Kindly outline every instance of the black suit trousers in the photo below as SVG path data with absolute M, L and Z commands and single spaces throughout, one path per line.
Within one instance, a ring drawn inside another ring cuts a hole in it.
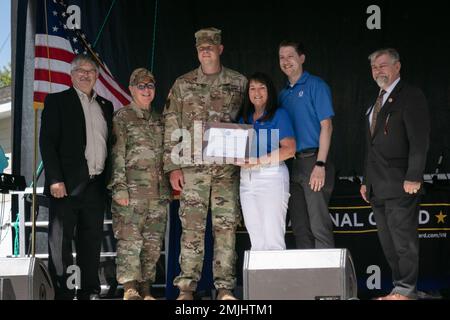
M 419 242 L 417 229 L 418 225 L 420 195 L 409 195 L 405 193 L 403 197 L 385 200 L 372 196 L 370 200 L 374 214 L 377 226 L 379 239 L 384 253 L 392 272 L 393 283 L 394 287 L 391 293 L 398 293 L 413 298 L 417 298 L 417 290 L 416 286 L 417 282 L 419 265 Z
M 79 299 L 83 299 L 94 293 L 100 293 L 100 283 L 98 273 L 100 260 L 101 244 L 103 236 L 103 224 L 106 201 L 106 195 L 104 183 L 99 179 L 89 181 L 84 190 L 77 196 L 71 196 L 60 199 L 50 197 L 49 218 L 49 270 L 54 284 L 56 299 L 74 299 L 74 290 L 69 289 L 67 283 L 68 278 L 72 276 L 69 283 L 74 283 L 72 273 L 67 273 L 67 268 L 74 264 L 72 243 L 75 239 L 76 257 L 76 264 L 80 269 L 80 281 L 81 287 L 77 293 Z

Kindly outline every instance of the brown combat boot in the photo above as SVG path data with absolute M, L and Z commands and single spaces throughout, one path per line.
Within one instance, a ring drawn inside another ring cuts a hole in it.
M 230 290 L 226 289 L 218 289 L 218 293 L 216 299 L 219 300 L 237 300 L 237 299 Z
M 180 290 L 180 293 L 177 299 L 175 300 L 194 300 L 193 293 L 192 291 L 186 291 Z
M 138 289 L 137 291 L 136 281 L 131 281 L 123 284 L 124 289 L 124 293 L 123 300 L 142 300 L 142 298 L 139 294 Z
M 156 300 L 156 298 L 152 296 L 150 288 L 151 288 L 149 281 L 139 282 L 139 293 L 141 297 L 145 300 Z

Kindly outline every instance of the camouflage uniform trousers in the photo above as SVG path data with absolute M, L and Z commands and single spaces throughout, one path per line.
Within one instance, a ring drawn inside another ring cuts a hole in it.
M 128 207 L 123 207 L 113 202 L 112 210 L 113 226 L 114 235 L 117 240 L 116 275 L 118 282 L 122 284 L 131 281 L 147 281 L 154 282 L 156 274 L 156 264 L 159 259 L 164 235 L 166 230 L 167 214 L 167 201 L 157 200 L 144 200 L 131 198 Z
M 213 268 L 214 284 L 217 289 L 232 289 L 236 286 L 235 269 L 236 254 L 235 249 L 235 232 L 239 221 L 238 198 L 238 169 L 234 166 L 228 165 L 226 166 L 205 166 L 186 168 L 182 168 L 185 184 L 181 194 L 179 215 L 182 227 L 180 262 L 181 274 L 174 279 L 174 285 L 178 286 L 180 290 L 195 291 L 201 276 L 204 254 L 204 242 L 207 216 L 209 204 L 211 204 L 213 238 L 214 238 L 214 255 Z

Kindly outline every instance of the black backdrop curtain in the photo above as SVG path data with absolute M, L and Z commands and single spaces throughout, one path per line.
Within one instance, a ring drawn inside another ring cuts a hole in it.
M 155 25 L 155 0 L 120 0 L 115 2 L 96 47 L 112 72 L 122 85 L 127 86 L 130 73 L 134 68 L 142 66 L 151 67 L 152 49 L 155 53 L 154 70 L 157 81 L 157 97 L 154 106 L 161 110 L 170 87 L 175 79 L 198 65 L 194 44 L 194 32 L 200 28 L 214 26 L 221 29 L 225 50 L 223 56 L 224 65 L 248 75 L 257 70 L 270 73 L 280 89 L 285 80 L 278 66 L 278 43 L 285 38 L 299 39 L 305 43 L 307 50 L 305 69 L 322 78 L 331 86 L 335 111 L 334 130 L 330 157 L 335 161 L 339 176 L 361 175 L 364 145 L 363 140 L 363 117 L 377 90 L 370 74 L 368 55 L 378 48 L 392 46 L 399 50 L 402 62 L 402 79 L 419 86 L 424 90 L 429 102 L 432 122 L 431 147 L 428 159 L 427 172 L 434 172 L 439 155 L 444 153 L 443 171 L 450 172 L 450 102 L 450 54 L 448 14 L 443 1 L 412 2 L 408 1 L 359 1 L 355 3 L 347 1 L 287 1 L 281 0 L 243 1 L 180 1 L 158 0 Z M 67 3 L 80 5 L 82 12 L 82 28 L 92 42 L 96 39 L 106 16 L 114 0 L 78 0 Z M 370 30 L 366 27 L 367 7 L 374 4 L 381 8 L 381 30 Z M 156 40 L 153 44 L 153 33 L 156 24 Z

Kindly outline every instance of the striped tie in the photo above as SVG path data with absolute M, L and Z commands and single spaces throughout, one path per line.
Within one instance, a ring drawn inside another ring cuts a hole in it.
M 383 97 L 386 92 L 383 88 L 380 93 L 376 101 L 374 106 L 372 120 L 370 128 L 371 135 L 373 136 L 375 130 L 377 118 L 382 106 L 383 101 Z

